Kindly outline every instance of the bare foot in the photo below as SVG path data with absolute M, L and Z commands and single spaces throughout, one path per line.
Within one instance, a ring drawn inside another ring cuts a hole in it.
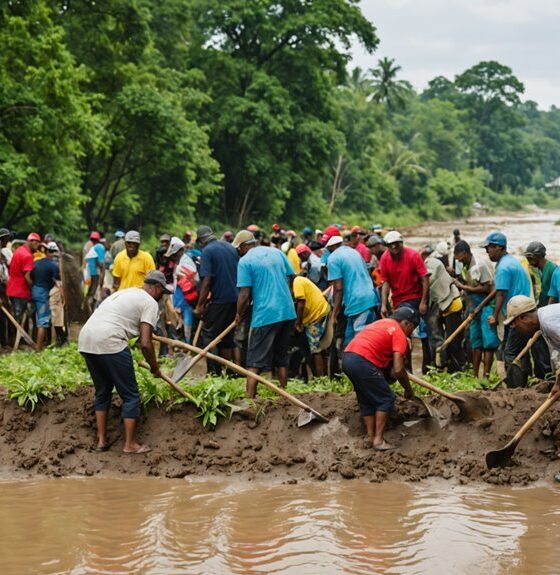
M 388 443 L 388 442 L 384 440 L 381 442 L 376 444 L 375 442 L 373 445 L 374 449 L 380 451 L 386 451 L 395 449 L 394 445 Z
M 151 451 L 150 447 L 146 445 L 137 444 L 133 444 L 131 448 L 124 448 L 123 451 L 124 453 L 133 454 L 140 454 L 147 453 Z

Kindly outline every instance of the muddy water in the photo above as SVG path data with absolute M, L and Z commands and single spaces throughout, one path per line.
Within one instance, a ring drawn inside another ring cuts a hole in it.
M 445 482 L 416 485 L 389 483 L 379 485 L 355 481 L 329 484 L 279 485 L 244 483 L 93 479 L 64 479 L 0 483 L 0 546 L 3 574 L 46 573 L 145 574 L 234 574 L 271 573 L 293 574 L 344 573 L 429 574 L 450 573 L 493 574 L 558 573 L 560 569 L 558 489 L 541 487 L 520 490 L 453 486 Z

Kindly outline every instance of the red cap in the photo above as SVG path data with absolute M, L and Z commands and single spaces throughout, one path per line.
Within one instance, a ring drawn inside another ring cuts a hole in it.
M 353 226 L 350 231 L 352 232 L 350 233 L 353 233 L 361 231 L 361 227 L 359 226 Z
M 325 233 L 325 234 L 322 235 L 320 239 L 321 243 L 326 244 L 330 238 L 330 237 L 332 237 Z
M 339 229 L 334 225 L 329 225 L 324 231 L 324 235 L 325 235 L 329 238 L 333 236 L 339 236 L 341 235 Z
M 286 232 L 286 236 L 296 237 L 297 234 L 296 233 L 294 230 L 289 230 L 287 231 Z
M 41 239 L 40 234 L 33 232 L 27 236 L 27 241 L 34 241 L 32 240 L 39 241 L 40 243 Z
M 277 232 L 281 229 L 281 226 L 278 224 L 276 223 L 272 225 L 272 229 Z
M 89 239 L 94 240 L 100 240 L 101 238 L 101 237 L 100 233 L 96 231 L 92 231 L 90 234 Z
M 307 252 L 311 253 L 312 251 L 308 246 L 304 244 L 300 244 L 295 248 L 296 252 L 298 255 L 302 253 Z
M 247 230 L 252 232 L 259 231 L 260 229 L 257 225 L 253 224 L 250 225 L 246 227 Z

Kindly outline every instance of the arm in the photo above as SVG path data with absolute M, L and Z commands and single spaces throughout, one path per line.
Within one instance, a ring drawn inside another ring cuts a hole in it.
M 489 294 L 492 290 L 492 283 L 489 282 L 477 284 L 476 286 L 471 286 L 462 283 L 455 279 L 455 285 L 460 289 L 467 293 L 480 294 Z
M 120 284 L 120 277 L 116 277 L 115 275 L 113 283 L 113 292 L 114 292 L 118 291 Z
M 296 302 L 296 311 L 297 315 L 296 324 L 296 328 L 299 332 L 303 331 L 303 319 L 305 308 L 306 299 L 297 299 Z
M 341 279 L 337 279 L 332 282 L 333 287 L 334 291 L 333 302 L 333 323 L 336 324 L 342 305 L 343 283 Z
M 414 397 L 414 393 L 412 389 L 409 381 L 408 374 L 405 367 L 404 356 L 399 352 L 393 352 L 393 372 L 394 376 L 399 382 L 403 388 L 404 392 L 405 399 L 411 399 Z
M 289 275 L 288 276 L 288 281 L 290 293 L 292 294 L 292 298 L 293 296 L 293 287 L 295 276 L 296 278 L 295 274 L 291 274 Z
M 429 275 L 426 275 L 421 278 L 422 284 L 422 296 L 421 301 L 419 307 L 419 312 L 421 315 L 425 315 L 428 309 L 429 282 Z
M 388 316 L 388 300 L 390 291 L 390 287 L 388 281 L 384 281 L 381 288 L 381 314 L 384 319 Z
M 210 292 L 211 276 L 205 276 L 202 280 L 200 287 L 199 298 L 196 306 L 194 310 L 194 315 L 200 316 L 204 313 L 206 304 Z
M 499 314 L 505 301 L 506 294 L 506 290 L 498 290 L 495 299 L 495 309 L 493 315 L 488 318 L 488 325 L 497 325 L 498 321 Z
M 28 286 L 31 287 L 33 283 L 31 276 L 31 271 L 27 271 L 24 275 L 25 281 Z
M 251 288 L 247 287 L 241 287 L 239 293 L 237 303 L 237 311 L 235 320 L 238 326 L 240 324 L 243 316 L 245 312 L 251 296 Z
M 151 372 L 155 377 L 161 377 L 160 367 L 157 360 L 152 338 L 153 328 L 149 323 L 141 322 L 140 327 L 140 348 L 145 359 L 150 366 Z
M 101 262 L 98 263 L 99 271 L 99 290 L 100 292 L 103 288 L 104 282 L 105 268 L 105 264 Z
M 549 305 L 553 304 L 558 303 L 558 298 L 553 296 L 550 296 L 548 300 L 548 305 Z

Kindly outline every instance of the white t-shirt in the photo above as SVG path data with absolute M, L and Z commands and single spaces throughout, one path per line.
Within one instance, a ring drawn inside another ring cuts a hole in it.
M 108 297 L 93 313 L 80 332 L 78 340 L 78 348 L 80 352 L 95 354 L 111 354 L 118 353 L 126 348 L 129 340 L 139 336 L 141 322 L 147 323 L 155 328 L 158 317 L 158 305 L 155 299 L 141 288 L 129 288 L 117 292 Z
M 552 364 L 556 372 L 560 367 L 560 304 L 551 304 L 538 309 L 537 312 L 540 324 L 540 328 L 543 336 L 549 348 Z

